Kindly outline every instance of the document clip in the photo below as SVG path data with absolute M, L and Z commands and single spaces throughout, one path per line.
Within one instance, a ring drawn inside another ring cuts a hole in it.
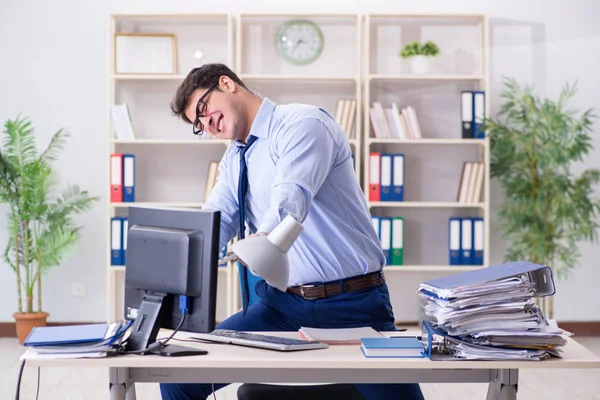
M 459 360 L 454 356 L 449 344 L 447 333 L 439 329 L 434 328 L 429 321 L 423 321 L 422 326 L 421 342 L 424 349 L 424 356 L 434 361 L 449 360 Z

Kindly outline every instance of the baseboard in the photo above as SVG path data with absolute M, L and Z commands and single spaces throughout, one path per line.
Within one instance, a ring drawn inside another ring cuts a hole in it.
M 600 336 L 600 321 L 566 321 L 562 322 L 558 321 L 558 326 L 563 329 L 572 333 L 577 337 L 589 337 L 591 336 L 596 337 Z M 401 321 L 399 322 L 395 322 L 395 326 L 398 328 L 404 328 L 413 329 L 418 327 L 418 323 L 415 321 Z

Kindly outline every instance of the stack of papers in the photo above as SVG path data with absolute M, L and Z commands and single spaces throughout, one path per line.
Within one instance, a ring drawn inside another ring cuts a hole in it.
M 385 338 L 382 334 L 370 327 L 345 328 L 333 329 L 327 329 L 307 327 L 300 327 L 299 332 L 300 336 L 305 339 L 311 341 L 317 341 L 333 345 L 338 344 L 361 344 L 361 339 L 368 338 Z
M 540 295 L 545 295 L 554 290 L 553 282 L 548 282 L 548 275 L 540 274 L 539 270 L 545 267 L 515 262 L 516 266 L 508 264 L 460 274 L 423 283 L 418 290 L 426 321 L 439 333 L 444 337 L 445 350 L 460 358 L 494 360 L 519 359 L 536 360 L 547 358 L 552 355 L 560 357 L 561 347 L 566 344 L 566 338 L 571 334 L 558 328 L 554 321 L 548 321 L 542 311 L 537 305 L 534 298 Z

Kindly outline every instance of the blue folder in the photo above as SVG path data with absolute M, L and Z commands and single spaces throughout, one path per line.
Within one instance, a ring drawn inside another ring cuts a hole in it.
M 98 324 L 91 324 L 66 326 L 34 327 L 24 342 L 24 346 L 41 346 L 64 345 L 98 342 L 104 340 L 106 334 L 109 328 L 109 324 L 102 323 Z
M 516 261 L 465 272 L 434 279 L 424 282 L 428 285 L 441 289 L 453 289 L 496 281 L 502 279 L 527 274 L 532 282 L 536 283 L 536 288 L 534 297 L 541 297 L 555 295 L 555 288 L 551 267 L 520 261 Z

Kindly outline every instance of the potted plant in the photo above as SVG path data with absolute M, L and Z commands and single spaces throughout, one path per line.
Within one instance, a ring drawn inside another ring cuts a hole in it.
M 499 208 L 499 217 L 503 225 L 503 236 L 509 242 L 505 260 L 523 260 L 551 267 L 559 278 L 564 278 L 577 266 L 580 255 L 578 244 L 582 241 L 596 242 L 600 204 L 597 198 L 591 197 L 595 186 L 600 180 L 600 171 L 596 169 L 585 169 L 575 174 L 572 169 L 574 162 L 581 162 L 592 149 L 591 138 L 593 113 L 589 109 L 580 113 L 567 107 L 567 102 L 576 94 L 576 85 L 565 85 L 556 101 L 540 98 L 533 93 L 530 86 L 520 87 L 514 79 L 504 79 L 501 97 L 504 101 L 497 117 L 485 119 L 483 126 L 491 144 L 490 177 L 498 179 L 506 195 L 506 200 Z M 542 308 L 549 318 L 553 318 L 552 297 L 542 303 Z
M 429 60 L 433 57 L 439 54 L 439 49 L 437 45 L 430 41 L 428 41 L 423 44 L 416 42 L 412 42 L 405 45 L 399 56 L 405 59 L 410 59 L 412 72 L 416 74 L 426 74 L 429 70 L 430 65 Z
M 52 167 L 65 143 L 69 133 L 63 129 L 54 134 L 47 147 L 40 155 L 37 151 L 36 142 L 31 122 L 18 116 L 16 120 L 8 120 L 5 124 L 3 143 L 0 153 L 0 203 L 6 203 L 9 207 L 9 231 L 8 240 L 4 252 L 4 260 L 15 273 L 17 286 L 17 311 L 14 315 L 18 339 L 22 343 L 33 327 L 46 325 L 48 313 L 44 311 L 42 303 L 42 275 L 52 267 L 60 264 L 74 249 L 79 237 L 80 227 L 76 226 L 72 216 L 88 209 L 97 198 L 91 197 L 76 185 L 67 185 L 59 194 L 57 177 Z M 37 307 L 34 307 L 34 291 L 37 302 Z

